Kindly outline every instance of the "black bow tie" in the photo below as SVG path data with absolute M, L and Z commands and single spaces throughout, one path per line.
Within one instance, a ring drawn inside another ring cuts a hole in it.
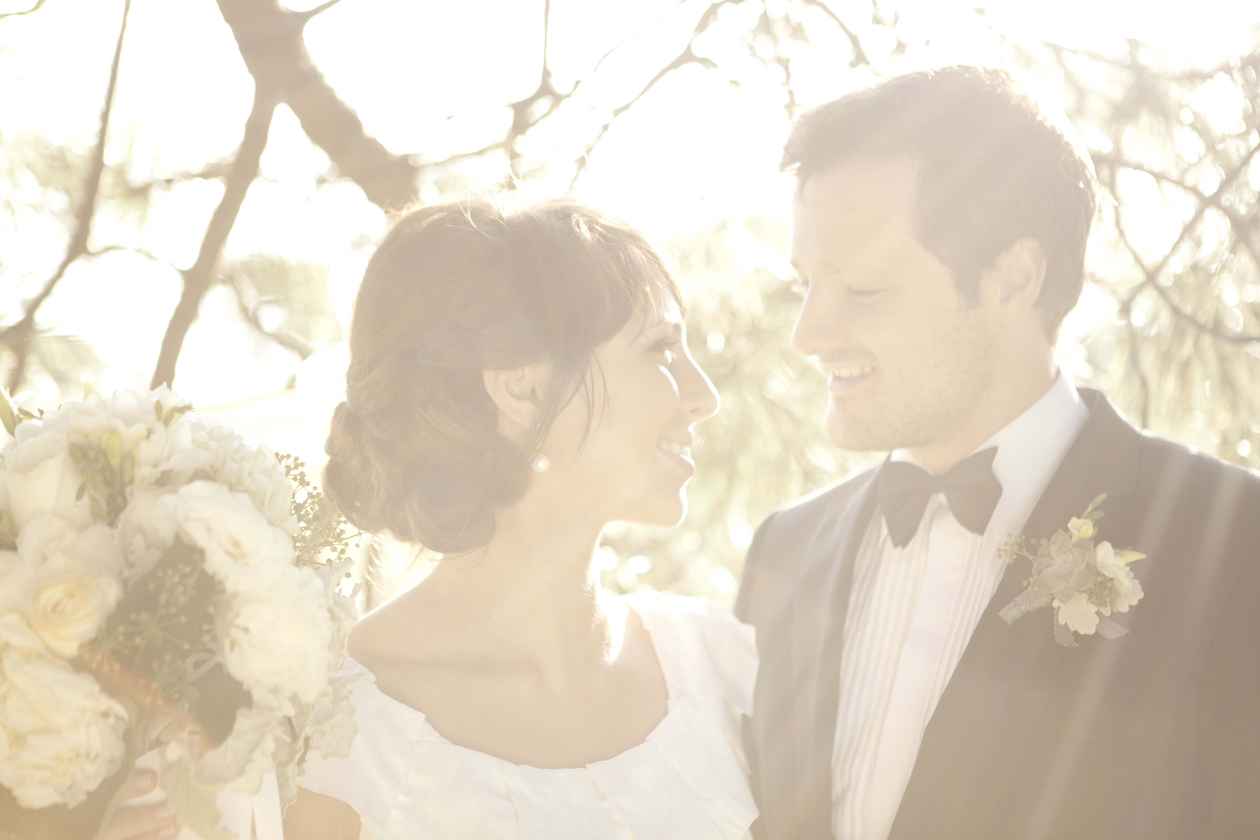
M 1002 493 L 1002 487 L 991 466 L 998 449 L 990 448 L 972 455 L 942 475 L 936 477 L 911 463 L 888 461 L 881 469 L 877 491 L 879 506 L 883 513 L 892 542 L 897 547 L 904 547 L 914 537 L 930 497 L 937 492 L 943 493 L 951 511 L 958 522 L 973 533 L 981 534 L 985 531 Z

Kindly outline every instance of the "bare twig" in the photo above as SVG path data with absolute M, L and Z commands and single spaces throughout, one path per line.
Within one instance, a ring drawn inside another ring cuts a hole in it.
M 304 25 L 312 19 L 342 2 L 342 0 L 329 0 L 318 6 L 300 13 L 296 13 L 298 17 Z
M 1239 175 L 1246 171 L 1251 161 L 1260 150 L 1259 145 L 1250 151 L 1225 177 L 1209 199 L 1196 207 L 1196 211 L 1183 227 L 1173 244 L 1155 266 L 1148 267 L 1129 237 L 1119 213 L 1116 218 L 1117 231 L 1121 241 L 1145 276 L 1130 294 L 1122 310 L 1128 312 L 1134 300 L 1145 290 L 1152 289 L 1173 314 L 1197 331 L 1229 343 L 1248 344 L 1260 342 L 1260 334 L 1251 334 L 1228 332 L 1213 324 L 1205 323 L 1174 299 L 1170 291 L 1159 283 L 1158 279 L 1190 233 L 1196 227 L 1210 203 L 1220 201 L 1224 192 Z
M 1220 203 L 1225 192 L 1237 178 L 1246 172 L 1252 160 L 1260 151 L 1260 144 L 1249 150 L 1242 158 L 1223 178 L 1220 184 L 1207 201 L 1198 205 L 1194 214 L 1184 227 L 1172 246 L 1161 260 L 1148 274 L 1148 278 L 1155 277 L 1162 273 L 1190 232 L 1201 219 L 1209 206 Z
M 151 383 L 153 387 L 173 384 L 176 363 L 188 331 L 196 318 L 201 301 L 213 283 L 224 244 L 235 222 L 248 190 L 258 172 L 260 159 L 266 144 L 277 100 L 274 92 L 260 84 L 256 86 L 252 111 L 246 123 L 243 140 L 231 169 L 226 177 L 224 194 L 210 221 L 196 262 L 184 275 L 184 288 L 167 328 Z
M 147 250 L 142 248 L 114 244 L 97 249 L 86 250 L 84 257 L 96 258 L 113 253 L 130 253 L 139 256 L 175 271 L 180 271 L 177 267 Z
M 45 4 L 46 0 L 37 0 L 31 8 L 22 11 L 0 14 L 0 19 L 30 15 L 37 11 Z
M 872 64 L 869 57 L 862 46 L 860 40 L 852 28 L 847 25 L 830 7 L 824 0 L 804 0 L 805 5 L 819 10 L 830 19 L 841 31 L 849 41 L 852 53 L 850 61 L 850 67 L 855 67 Z
M 1260 269 L 1260 249 L 1252 239 L 1248 221 L 1221 199 L 1218 194 L 1209 194 L 1197 187 L 1181 179 L 1137 162 L 1128 160 L 1116 155 L 1096 153 L 1091 155 L 1096 165 L 1110 166 L 1143 173 L 1157 180 L 1185 191 L 1199 202 L 1215 209 L 1227 218 L 1235 232 L 1237 240 L 1248 252 L 1257 268 Z
M 299 336 L 287 330 L 267 328 L 263 325 L 258 306 L 250 304 L 247 299 L 249 297 L 239 282 L 229 284 L 235 295 L 238 306 L 238 311 L 243 320 L 259 334 L 293 353 L 303 360 L 307 359 L 314 351 L 311 345 Z
M 636 104 L 670 73 L 684 66 L 696 64 L 710 68 L 715 67 L 711 60 L 697 56 L 689 43 L 685 50 L 666 66 L 660 69 L 646 85 L 630 99 L 611 111 L 608 118 L 604 121 L 593 140 L 588 144 L 576 163 L 576 169 L 569 186 L 571 191 L 588 165 L 590 157 L 617 119 Z
M 87 253 L 88 246 L 105 168 L 105 150 L 116 91 L 120 64 L 131 4 L 131 0 L 124 0 L 121 22 L 110 70 L 97 140 L 85 180 L 84 191 L 78 210 L 74 229 L 63 260 L 36 296 L 28 303 L 22 319 L 0 333 L 0 341 L 9 345 L 15 351 L 15 361 L 8 380 L 9 393 L 16 391 L 25 377 L 38 311 L 61 281 L 72 264 Z
M 539 82 L 535 90 L 528 96 L 511 104 L 513 115 L 512 122 L 507 135 L 503 142 L 503 146 L 509 156 L 510 186 L 520 177 L 519 167 L 521 158 L 518 146 L 519 139 L 542 118 L 530 116 L 537 102 L 549 99 L 549 106 L 543 114 L 549 114 L 556 106 L 558 98 L 552 83 L 549 59 L 551 20 L 551 0 L 544 0 L 542 13 L 543 21 L 543 34 L 541 47 L 542 63 Z
M 1230 73 L 1249 67 L 1260 67 L 1260 51 L 1252 52 L 1208 68 L 1177 71 L 1155 71 L 1136 60 L 1132 50 L 1137 44 L 1130 41 L 1130 55 L 1126 58 L 1118 58 L 1082 48 L 1068 46 L 1048 40 L 1040 42 L 1057 53 L 1075 55 L 1113 68 L 1135 73 L 1145 73 L 1158 76 L 1162 80 L 1173 82 L 1201 82 L 1212 78 L 1221 73 Z

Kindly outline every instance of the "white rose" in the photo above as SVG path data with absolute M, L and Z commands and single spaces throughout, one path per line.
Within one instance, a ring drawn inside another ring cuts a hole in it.
M 196 445 L 191 434 L 191 425 L 185 414 L 167 425 L 160 425 L 153 429 L 148 437 L 138 445 L 135 451 L 135 482 L 138 487 L 150 487 L 160 482 L 175 485 L 183 484 L 199 473 L 212 474 L 215 461 L 213 453 Z
M 232 593 L 266 591 L 271 582 L 286 569 L 291 568 L 294 557 L 293 547 L 289 535 L 269 524 L 246 494 L 231 491 L 216 482 L 199 481 L 188 484 L 163 499 L 162 503 L 170 506 L 184 540 L 202 549 L 206 557 L 206 568 Z
M 39 579 L 70 571 L 116 576 L 121 572 L 122 554 L 114 531 L 105 525 L 95 524 L 82 529 L 76 528 L 72 522 L 56 516 L 43 516 L 30 521 L 17 538 L 18 553 L 24 565 Z
M 0 614 L 19 609 L 23 605 L 28 602 L 29 587 L 26 573 L 21 564 L 18 554 L 12 551 L 0 551 Z
M 76 806 L 119 768 L 124 757 L 127 714 L 123 706 L 108 696 L 91 677 L 74 671 L 62 662 L 27 648 L 4 647 L 0 655 L 0 742 L 5 748 L 0 757 L 0 783 L 11 790 L 24 808 L 41 808 L 55 805 Z M 6 637 L 21 638 L 9 615 L 1 624 L 8 624 Z
M 289 568 L 269 592 L 238 598 L 227 604 L 220 615 L 219 635 L 223 645 L 221 653 L 228 672 L 244 686 L 259 705 L 293 714 L 292 699 L 311 705 L 328 685 L 333 628 L 324 590 L 318 578 L 305 569 Z
M 53 513 L 80 528 L 88 525 L 92 519 L 90 503 L 87 498 L 78 498 L 82 477 L 70 457 L 68 440 L 64 433 L 56 429 L 45 430 L 37 421 L 29 421 L 19 426 L 17 441 L 5 454 L 3 476 L 11 521 L 17 532 L 21 533 L 33 519 Z
M 54 653 L 68 659 L 77 656 L 80 646 L 95 637 L 122 597 L 122 586 L 114 577 L 72 573 L 54 576 L 37 587 L 27 611 L 29 623 L 33 630 Z
M 248 446 L 240 436 L 228 428 L 195 421 L 191 431 L 194 446 L 211 454 L 213 461 L 210 470 L 214 477 L 231 488 L 247 494 L 270 523 L 292 534 L 297 530 L 291 508 L 292 488 L 274 454 L 266 450 Z

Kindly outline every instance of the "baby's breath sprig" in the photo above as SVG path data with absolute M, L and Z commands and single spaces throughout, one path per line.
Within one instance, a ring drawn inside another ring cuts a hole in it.
M 296 561 L 299 566 L 328 566 L 334 568 L 344 568 L 351 563 L 350 549 L 362 534 L 352 527 L 329 498 L 309 479 L 304 462 L 297 456 L 287 453 L 279 453 L 276 457 L 294 489 L 291 508 L 298 525 L 294 540 Z

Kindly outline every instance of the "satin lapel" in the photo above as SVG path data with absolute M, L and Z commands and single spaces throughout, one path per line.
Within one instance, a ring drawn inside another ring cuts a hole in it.
M 794 617 L 793 654 L 799 658 L 799 673 L 805 678 L 798 685 L 805 687 L 797 734 L 797 747 L 805 773 L 801 787 L 802 836 L 816 837 L 824 830 L 829 833 L 832 778 L 831 759 L 835 733 L 841 653 L 855 558 L 875 506 L 874 488 L 880 471 L 874 470 L 857 483 L 844 506 L 821 527 L 808 549 L 811 564 L 802 583 L 803 606 Z
M 960 828 L 971 823 L 967 808 L 1011 808 L 1014 802 L 998 793 L 1019 782 L 1025 771 L 1034 775 L 1042 756 L 1034 754 L 1036 738 L 1027 735 L 1053 730 L 1062 704 L 1055 691 L 1073 692 L 1080 666 L 1089 660 L 1085 644 L 1078 656 L 1065 657 L 1054 641 L 1049 615 L 1042 611 L 1008 625 L 997 613 L 1024 587 L 1024 567 L 1015 567 L 1006 573 L 969 643 L 930 722 L 891 836 L 897 839 L 918 837 L 927 826 Z M 1105 494 L 1103 529 L 1112 520 L 1128 521 L 1136 467 L 1138 434 L 1120 418 L 1098 391 L 1081 391 L 1091 415 L 1027 521 L 1023 534 L 1030 538 L 1046 537 L 1080 514 L 1096 496 Z M 991 790 L 993 801 L 987 805 L 976 799 L 978 790 Z

